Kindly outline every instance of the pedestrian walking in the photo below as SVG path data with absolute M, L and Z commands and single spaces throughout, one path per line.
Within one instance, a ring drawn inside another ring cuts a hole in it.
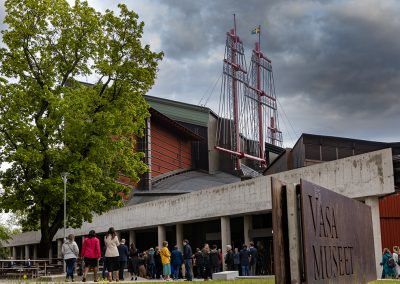
M 74 238 L 75 238 L 73 234 L 69 234 L 62 247 L 62 253 L 64 260 L 66 264 L 66 281 L 67 283 L 69 277 L 70 277 L 72 282 L 74 281 L 74 271 L 75 265 L 77 258 L 79 255 L 79 250 L 78 246 L 74 240 Z

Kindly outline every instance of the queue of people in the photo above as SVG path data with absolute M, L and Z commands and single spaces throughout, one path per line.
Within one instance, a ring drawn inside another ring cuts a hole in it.
M 206 281 L 212 278 L 212 273 L 217 273 L 223 270 L 223 265 L 225 265 L 227 270 L 231 270 L 238 271 L 240 275 L 244 276 L 255 275 L 258 256 L 258 252 L 253 242 L 249 242 L 249 248 L 245 243 L 240 250 L 229 245 L 227 245 L 224 253 L 215 245 L 204 244 L 202 249 L 198 248 L 193 252 L 188 240 L 183 240 L 183 251 L 180 251 L 179 246 L 176 244 L 170 252 L 167 241 L 162 242 L 162 247 L 150 248 L 146 251 L 140 253 L 133 242 L 129 247 L 125 244 L 125 239 L 119 240 L 114 228 L 110 227 L 104 238 L 104 243 L 103 258 L 101 253 L 100 242 L 96 235 L 95 231 L 91 230 L 86 238 L 84 239 L 80 256 L 85 264 L 82 273 L 82 282 L 86 282 L 87 277 L 89 270 L 93 270 L 93 278 L 94 282 L 98 282 L 98 273 L 99 261 L 103 259 L 103 264 L 102 279 L 107 278 L 109 282 L 114 281 L 118 282 L 124 280 L 124 271 L 127 267 L 132 281 L 137 280 L 139 277 L 151 279 L 163 279 L 167 281 L 177 280 L 184 277 L 187 281 L 192 281 L 194 271 L 196 278 L 202 278 Z M 76 261 L 79 256 L 79 249 L 75 241 L 73 235 L 69 235 L 62 247 L 62 250 L 67 267 L 66 272 L 67 282 L 69 279 L 74 280 L 74 269 Z
M 394 245 L 393 249 L 393 253 L 392 254 L 388 248 L 384 248 L 383 253 L 382 260 L 380 264 L 383 267 L 382 272 L 381 278 L 383 279 L 390 278 L 400 278 L 400 266 L 399 247 Z

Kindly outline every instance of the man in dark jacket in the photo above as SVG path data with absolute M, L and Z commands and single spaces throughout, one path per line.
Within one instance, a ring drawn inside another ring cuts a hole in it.
M 239 254 L 240 256 L 240 263 L 242 270 L 242 276 L 249 276 L 249 269 L 250 257 L 250 253 L 248 249 L 247 250 L 247 245 L 244 244 Z
M 175 280 L 179 279 L 179 274 L 181 266 L 183 262 L 183 258 L 182 254 L 177 245 L 174 248 L 174 249 L 171 254 L 171 264 L 173 268 L 173 280 Z
M 226 248 L 225 263 L 228 271 L 234 271 L 234 256 L 231 245 L 227 245 Z
M 151 279 L 155 279 L 156 277 L 156 271 L 155 256 L 155 252 L 153 248 L 150 248 L 148 252 L 147 264 L 147 268 L 148 274 Z
M 128 248 L 125 244 L 125 239 L 121 239 L 120 245 L 116 248 L 118 248 L 119 256 L 119 280 L 124 280 L 124 270 L 126 266 L 129 256 L 129 252 Z
M 200 248 L 197 248 L 194 257 L 195 263 L 197 274 L 197 278 L 203 278 L 203 256 L 201 251 Z
M 258 256 L 258 252 L 256 248 L 254 247 L 254 243 L 252 242 L 250 242 L 250 245 L 249 252 L 251 256 L 250 260 L 250 264 L 249 271 L 251 276 L 255 276 L 256 272 L 256 268 Z
M 162 276 L 162 265 L 161 256 L 159 251 L 159 247 L 156 247 L 154 256 L 156 268 L 156 279 L 160 279 Z
M 193 255 L 191 246 L 189 245 L 189 241 L 186 239 L 184 239 L 183 242 L 184 247 L 183 252 L 183 256 L 185 267 L 186 274 L 185 272 L 185 274 L 187 281 L 192 281 L 192 274 L 191 270 L 192 266 L 192 257 Z
M 210 254 L 211 274 L 212 273 L 216 273 L 220 272 L 220 266 L 221 262 L 220 255 L 217 248 L 217 245 L 213 245 Z

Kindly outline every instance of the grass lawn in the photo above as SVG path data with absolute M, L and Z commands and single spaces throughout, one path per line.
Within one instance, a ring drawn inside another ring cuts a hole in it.
M 275 283 L 274 279 L 238 279 L 240 280 L 228 281 L 209 281 L 205 283 L 216 284 L 225 284 L 229 283 L 236 284 L 275 284 Z M 377 284 L 400 283 L 400 280 L 379 280 L 371 282 L 368 284 Z M 160 283 L 166 283 L 164 282 L 141 282 L 144 283 L 148 284 L 155 283 L 153 284 Z M 137 282 L 129 282 L 125 281 L 122 283 L 139 283 Z M 204 282 L 200 282 L 198 283 L 202 283 Z
M 226 284 L 232 282 L 232 284 L 275 284 L 275 283 L 274 279 L 239 279 L 241 280 L 227 281 L 210 281 L 206 283 L 215 284 Z M 368 284 L 375 284 L 400 283 L 400 280 L 379 280 L 371 282 Z M 164 282 L 141 282 L 144 283 L 148 284 L 155 283 L 166 283 Z M 122 283 L 139 283 L 137 282 L 129 282 L 125 281 Z

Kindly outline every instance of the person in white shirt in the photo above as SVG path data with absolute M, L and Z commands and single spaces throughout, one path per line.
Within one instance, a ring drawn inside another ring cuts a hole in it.
M 64 259 L 66 263 L 66 281 L 68 281 L 69 276 L 73 282 L 74 280 L 74 272 L 75 264 L 76 260 L 79 255 L 79 249 L 75 241 L 74 240 L 74 235 L 70 234 L 62 246 L 62 254 Z
M 392 256 L 396 264 L 395 268 L 396 272 L 396 278 L 399 278 L 400 274 L 399 256 L 399 248 L 398 246 L 394 246 L 393 248 L 393 252 Z
M 106 248 L 106 250 L 105 254 L 107 266 L 108 276 L 108 280 L 111 282 L 113 278 L 113 271 L 117 272 L 115 275 L 115 279 L 118 283 L 119 279 L 118 273 L 119 267 L 119 258 L 118 245 L 120 244 L 117 236 L 115 231 L 113 227 L 111 227 L 106 234 L 104 240 Z

